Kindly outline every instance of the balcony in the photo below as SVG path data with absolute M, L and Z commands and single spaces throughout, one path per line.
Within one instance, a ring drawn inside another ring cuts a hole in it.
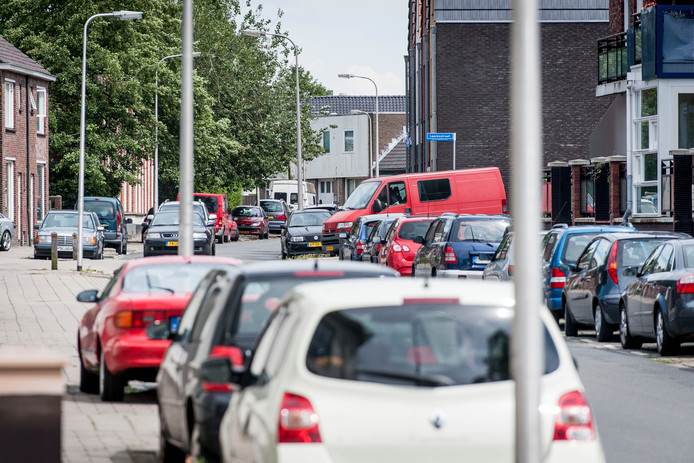
M 598 40 L 598 85 L 624 80 L 629 69 L 627 47 L 627 33 L 621 33 L 606 37 Z
M 641 25 L 642 77 L 646 81 L 658 78 L 673 79 L 694 78 L 694 5 L 656 5 L 642 11 L 640 15 Z

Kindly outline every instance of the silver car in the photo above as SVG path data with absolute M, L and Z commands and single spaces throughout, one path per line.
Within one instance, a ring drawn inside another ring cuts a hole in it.
M 59 257 L 73 257 L 73 234 L 77 235 L 77 228 L 78 212 L 67 210 L 49 211 L 37 230 L 34 245 L 34 259 L 47 258 L 51 256 L 51 234 L 56 231 L 58 240 L 57 249 Z M 104 227 L 100 223 L 97 215 L 92 212 L 85 212 L 83 219 L 83 256 L 93 259 L 103 259 L 104 249 Z
M 11 249 L 13 236 L 14 236 L 15 228 L 13 222 L 2 214 L 0 214 L 0 251 L 8 251 Z

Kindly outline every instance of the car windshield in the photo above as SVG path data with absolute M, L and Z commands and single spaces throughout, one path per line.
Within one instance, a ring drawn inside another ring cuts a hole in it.
M 472 221 L 460 221 L 458 225 L 458 231 L 452 236 L 455 236 L 455 241 L 461 242 L 465 241 L 484 242 L 492 242 L 497 243 L 501 241 L 505 232 L 509 226 L 509 222 L 504 220 L 474 220 Z
M 177 226 L 181 223 L 179 222 L 180 217 L 178 211 L 167 211 L 161 212 L 161 211 L 155 215 L 153 221 L 152 219 L 151 227 L 160 226 Z M 205 226 L 199 214 L 193 214 L 193 225 L 199 227 L 203 227 Z
M 283 208 L 281 203 L 276 201 L 260 201 L 260 206 L 267 212 L 283 212 Z
M 177 263 L 173 264 L 164 264 L 146 265 L 135 267 L 125 275 L 123 286 L 123 292 L 128 293 L 140 293 L 159 292 L 184 294 L 192 292 L 204 276 L 212 269 L 219 266 L 212 263 L 206 264 L 184 264 Z
M 574 265 L 584 250 L 587 245 L 596 235 L 595 233 L 589 234 L 572 235 L 568 237 L 564 250 L 563 261 L 570 266 Z
M 178 212 L 180 207 L 180 203 L 177 202 L 173 203 L 167 203 L 163 204 L 160 208 L 160 212 L 167 211 L 174 211 Z M 206 211 L 201 204 L 197 203 L 193 203 L 193 210 L 199 215 L 203 218 L 205 217 Z
M 664 239 L 659 239 L 635 239 L 623 240 L 621 244 L 621 253 L 620 264 L 622 268 L 631 267 L 640 267 L 656 247 L 666 240 Z
M 307 212 L 303 213 L 295 213 L 291 215 L 289 223 L 289 227 L 321 226 L 331 215 L 326 212 Z
M 115 209 L 112 203 L 103 201 L 84 201 L 84 211 L 91 212 L 95 212 L 100 220 L 110 220 L 115 218 Z
M 237 217 L 261 217 L 262 215 L 259 208 L 255 207 L 237 207 L 232 211 L 232 216 Z
M 354 190 L 344 204 L 344 209 L 364 209 L 368 204 L 377 188 L 382 184 L 378 182 L 371 181 L 362 183 Z
M 406 240 L 414 241 L 415 237 L 424 237 L 433 219 L 431 220 L 426 220 L 414 222 L 407 222 L 402 225 L 399 231 L 399 238 Z
M 78 220 L 78 213 L 51 213 L 46 216 L 41 228 L 77 228 Z M 92 217 L 86 213 L 83 217 L 83 228 L 91 229 L 95 229 Z
M 205 206 L 209 214 L 217 214 L 218 210 L 218 198 L 215 196 L 202 196 L 194 195 L 194 199 L 203 203 Z
M 398 385 L 430 387 L 466 385 L 510 380 L 510 340 L 513 312 L 509 309 L 482 307 L 464 307 L 452 304 L 430 305 L 424 303 L 402 306 L 358 308 L 335 311 L 324 316 L 316 328 L 306 356 L 307 369 L 317 375 L 346 380 Z M 544 354 L 545 374 L 556 370 L 559 364 L 558 353 L 549 333 L 544 329 Z

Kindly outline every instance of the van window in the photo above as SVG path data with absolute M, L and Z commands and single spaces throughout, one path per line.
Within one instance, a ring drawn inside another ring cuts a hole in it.
M 451 195 L 451 189 L 448 177 L 443 179 L 435 179 L 418 181 L 418 186 L 420 201 L 428 201 L 443 200 L 449 198 Z
M 273 196 L 274 196 L 274 199 L 281 200 L 285 201 L 286 203 L 287 198 L 287 194 L 284 192 L 275 192 Z
M 116 212 L 113 204 L 109 202 L 103 201 L 84 201 L 84 211 L 89 212 L 93 212 L 97 215 L 100 220 L 110 220 L 114 218 L 116 214 Z
M 389 206 L 403 204 L 407 204 L 407 196 L 405 184 L 404 182 L 393 182 L 388 185 L 389 202 Z

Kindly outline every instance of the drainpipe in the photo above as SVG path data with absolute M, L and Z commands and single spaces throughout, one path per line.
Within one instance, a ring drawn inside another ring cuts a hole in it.
M 431 109 L 430 120 L 430 132 L 438 132 L 437 119 L 437 36 L 437 27 L 434 25 L 431 30 L 430 57 L 431 77 L 430 82 L 431 96 L 430 94 L 431 101 L 430 105 Z M 431 163 L 431 171 L 438 171 L 437 158 L 437 143 L 430 143 Z
M 28 76 L 25 76 L 25 121 L 26 161 L 25 190 L 27 198 L 26 202 L 27 240 L 28 245 L 32 246 L 33 234 L 33 215 L 32 211 L 33 199 L 31 196 L 32 190 L 30 186 L 31 182 L 30 165 L 30 135 L 30 120 L 29 116 L 30 110 L 30 100 L 29 95 L 30 89 Z
M 630 69 L 627 72 L 626 99 L 626 141 L 625 146 L 627 165 L 627 177 L 626 181 L 627 195 L 627 200 L 625 218 L 633 213 L 633 190 L 632 186 L 633 182 L 632 169 L 633 169 L 632 160 L 632 119 L 631 121 L 633 91 L 632 93 L 633 82 L 630 78 Z M 627 33 L 630 23 L 630 0 L 624 0 L 624 22 L 623 29 Z
M 629 28 L 630 18 L 630 0 L 624 0 L 623 11 L 623 22 L 624 20 L 623 28 L 624 32 L 627 32 Z

